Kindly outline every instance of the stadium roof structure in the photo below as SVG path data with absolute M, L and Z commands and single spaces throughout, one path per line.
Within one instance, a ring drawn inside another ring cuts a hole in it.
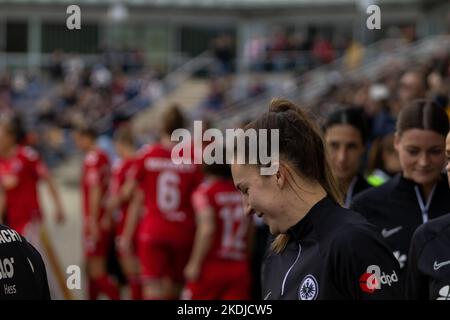
M 75 0 L 0 0 L 0 3 L 23 4 L 59 4 L 102 5 L 107 5 L 119 3 L 126 5 L 133 6 L 171 7 L 176 7 L 180 8 L 184 7 L 225 8 L 238 8 L 289 7 L 314 6 L 359 5 L 359 4 L 367 6 L 371 4 L 377 4 L 381 5 L 386 4 L 410 4 L 419 2 L 425 0 Z

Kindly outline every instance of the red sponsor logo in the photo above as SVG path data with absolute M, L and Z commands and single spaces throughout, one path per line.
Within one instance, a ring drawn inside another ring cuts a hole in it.
M 364 292 L 368 293 L 372 294 L 371 293 L 375 292 L 376 289 L 378 285 L 378 281 L 376 277 L 373 273 L 365 273 L 360 277 L 359 281 L 360 287 Z

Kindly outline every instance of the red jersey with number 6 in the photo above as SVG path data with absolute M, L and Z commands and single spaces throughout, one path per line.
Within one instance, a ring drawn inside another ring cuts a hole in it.
M 131 172 L 131 178 L 136 179 L 144 193 L 145 197 L 144 203 L 145 209 L 141 232 L 148 233 L 152 237 L 162 239 L 172 239 L 175 237 L 181 239 L 188 239 L 192 237 L 195 227 L 195 221 L 193 215 L 193 210 L 191 204 L 191 196 L 194 189 L 201 183 L 202 175 L 199 166 L 194 164 L 176 164 L 172 161 L 171 156 L 172 148 L 167 148 L 161 144 L 157 144 L 152 146 L 148 146 L 139 152 L 138 159 L 135 166 Z M 184 235 L 189 237 L 181 237 Z

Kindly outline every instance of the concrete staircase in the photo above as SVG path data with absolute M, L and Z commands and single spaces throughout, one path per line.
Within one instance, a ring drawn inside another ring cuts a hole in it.
M 134 116 L 133 122 L 133 126 L 137 132 L 142 132 L 150 130 L 152 131 L 157 130 L 160 118 L 166 107 L 172 104 L 176 103 L 181 106 L 183 111 L 187 114 L 191 113 L 202 101 L 206 96 L 208 92 L 208 87 L 209 81 L 202 79 L 190 79 L 185 81 L 176 89 L 167 96 L 157 102 L 150 108 L 141 112 Z

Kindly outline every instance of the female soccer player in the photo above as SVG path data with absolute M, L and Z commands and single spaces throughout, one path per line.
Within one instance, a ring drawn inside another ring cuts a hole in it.
M 0 187 L 2 194 L 2 202 L 0 206 L 0 221 L 12 228 L 28 239 L 41 252 L 49 270 L 49 280 L 52 297 L 57 298 L 69 297 L 65 286 L 65 282 L 59 268 L 58 261 L 54 259 L 51 243 L 47 241 L 47 236 L 42 222 L 43 218 L 39 201 L 38 188 L 38 183 L 43 182 L 47 185 L 55 213 L 56 223 L 62 223 L 65 218 L 63 206 L 56 186 L 46 166 L 41 160 L 37 152 L 25 144 L 25 130 L 19 117 L 15 116 L 10 117 L 6 116 L 0 119 Z
M 402 268 L 406 265 L 411 238 L 414 232 L 421 224 L 450 212 L 450 192 L 442 171 L 445 165 L 445 138 L 449 129 L 449 120 L 444 110 L 430 100 L 417 100 L 402 109 L 397 120 L 395 142 L 395 147 L 399 155 L 402 172 L 380 187 L 364 191 L 356 197 L 351 208 L 362 214 L 375 226 L 391 247 Z
M 367 138 L 367 127 L 366 120 L 360 110 L 353 108 L 347 109 L 339 110 L 331 114 L 327 119 L 324 126 L 325 137 L 325 141 L 333 174 L 337 181 L 341 192 L 345 195 L 344 200 L 344 207 L 349 208 L 352 198 L 360 192 L 371 187 L 360 173 L 362 157 L 365 151 L 365 147 Z
M 406 286 L 407 298 L 411 299 L 436 300 L 450 300 L 450 212 L 443 216 L 432 220 L 420 226 L 415 232 L 413 236 L 409 253 L 409 259 L 407 271 L 407 279 Z M 448 182 L 450 187 L 450 132 L 447 136 L 446 145 L 447 166 L 446 167 Z
M 4 206 L 4 212 L 0 213 L 3 217 L 4 223 L 25 236 L 36 237 L 36 235 L 26 234 L 32 230 L 38 230 L 31 227 L 31 223 L 41 223 L 42 217 L 37 189 L 38 181 L 43 181 L 47 184 L 56 212 L 55 217 L 57 222 L 62 222 L 64 219 L 64 212 L 58 191 L 54 182 L 45 165 L 41 160 L 37 152 L 30 147 L 21 144 L 23 139 L 24 131 L 21 122 L 18 118 L 5 118 L 0 119 L 0 183 L 5 193 Z
M 269 227 L 271 233 L 276 236 L 271 248 L 271 252 L 265 259 L 262 274 L 262 296 L 266 299 L 299 299 L 303 300 L 324 299 L 379 299 L 400 298 L 398 277 L 398 264 L 378 233 L 374 229 L 361 215 L 340 206 L 340 195 L 325 155 L 325 147 L 319 131 L 306 114 L 289 101 L 283 100 L 273 100 L 268 111 L 248 125 L 245 129 L 279 129 L 279 155 L 278 170 L 274 175 L 260 175 L 261 165 L 239 164 L 232 164 L 233 179 L 237 188 L 242 192 L 245 214 L 258 214 Z M 249 149 L 248 143 L 245 149 Z
M 137 234 L 135 229 L 137 222 L 131 226 L 127 218 L 128 210 L 133 209 L 130 205 L 130 201 L 124 201 L 120 206 L 116 219 L 115 230 L 116 247 L 121 267 L 127 279 L 130 291 L 131 300 L 140 300 L 142 297 L 139 276 L 139 263 L 136 252 L 137 246 Z M 110 191 L 110 201 L 121 193 L 121 188 L 123 188 L 126 178 L 136 161 L 134 139 L 130 127 L 120 127 L 114 137 L 115 150 L 119 158 L 112 166 L 112 183 Z M 107 222 L 110 221 L 110 217 L 107 217 Z
M 163 116 L 160 142 L 141 151 L 133 170 L 125 184 L 123 193 L 119 200 L 128 199 L 138 185 L 144 192 L 144 215 L 140 224 L 138 237 L 139 241 L 138 250 L 142 271 L 143 299 L 178 299 L 184 284 L 183 270 L 189 258 L 195 231 L 195 220 L 191 202 L 191 197 L 193 192 L 201 182 L 202 176 L 199 166 L 194 164 L 177 164 L 172 161 L 171 154 L 175 144 L 171 139 L 171 135 L 174 130 L 184 127 L 184 119 L 178 108 L 170 107 Z
M 192 201 L 196 216 L 197 225 L 194 244 L 190 258 L 184 270 L 184 274 L 187 281 L 184 298 L 196 300 L 245 300 L 250 299 L 250 276 L 249 254 L 250 250 L 249 245 L 252 219 L 244 215 L 240 194 L 234 187 L 229 165 L 223 164 L 204 165 L 206 180 L 193 194 Z
M 99 293 L 104 293 L 111 299 L 118 300 L 120 297 L 118 286 L 107 274 L 106 262 L 106 258 L 110 248 L 112 239 L 111 231 L 104 228 L 105 224 L 101 222 L 105 213 L 105 205 L 110 175 L 110 171 L 109 160 L 106 154 L 96 146 L 96 133 L 94 129 L 81 127 L 76 130 L 74 137 L 76 145 L 85 153 L 82 174 L 82 192 L 84 219 L 83 218 L 84 248 L 86 257 L 88 276 L 89 299 L 93 300 L 97 299 Z

